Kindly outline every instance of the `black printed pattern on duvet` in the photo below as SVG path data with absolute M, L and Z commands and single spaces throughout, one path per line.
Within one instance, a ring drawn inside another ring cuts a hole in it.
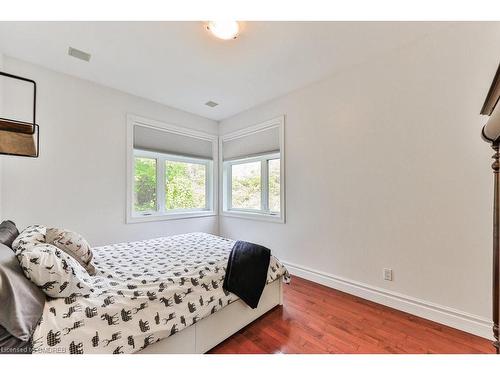
M 136 242 L 116 244 L 93 249 L 97 275 L 91 278 L 96 293 L 91 296 L 71 296 L 64 298 L 50 299 L 45 305 L 43 315 L 33 337 L 33 353 L 69 353 L 73 354 L 102 353 L 122 354 L 136 352 L 193 324 L 238 299 L 234 294 L 224 291 L 222 287 L 228 258 L 235 241 L 204 233 L 188 234 Z M 272 257 L 268 274 L 268 283 L 282 276 L 285 282 L 289 281 L 288 271 L 276 258 Z

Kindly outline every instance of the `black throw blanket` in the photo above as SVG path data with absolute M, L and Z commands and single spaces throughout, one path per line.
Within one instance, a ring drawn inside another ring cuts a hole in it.
M 255 244 L 243 241 L 237 241 L 231 251 L 226 269 L 226 273 L 223 285 L 224 289 L 235 294 L 239 297 L 252 308 L 256 308 L 267 281 L 267 276 L 270 260 L 271 252 L 268 248 Z

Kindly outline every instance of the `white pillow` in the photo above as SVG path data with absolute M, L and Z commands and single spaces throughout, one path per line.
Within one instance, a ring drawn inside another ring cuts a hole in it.
M 76 260 L 53 245 L 49 244 L 38 244 L 28 249 L 15 253 L 26 277 L 41 288 L 48 296 L 57 298 L 62 297 L 67 297 L 73 295 L 88 295 L 94 292 L 92 285 L 91 279 L 86 271 Z
M 46 233 L 46 227 L 39 225 L 32 225 L 23 230 L 16 239 L 12 242 L 12 248 L 16 254 L 16 255 L 21 252 L 30 249 L 39 244 L 45 243 Z

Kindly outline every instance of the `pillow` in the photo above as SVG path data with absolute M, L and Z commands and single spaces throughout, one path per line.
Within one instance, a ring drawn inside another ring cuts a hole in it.
M 17 257 L 25 276 L 35 284 L 39 286 L 42 291 L 49 296 L 55 298 L 79 295 L 87 295 L 94 292 L 89 275 L 83 267 L 73 258 L 53 245 L 44 243 L 17 253 Z
M 45 243 L 45 237 L 46 227 L 39 225 L 32 225 L 23 230 L 16 239 L 12 242 L 12 248 L 17 255 L 21 252 L 28 250 L 37 245 Z
M 46 243 L 52 244 L 71 256 L 78 261 L 83 268 L 87 271 L 89 275 L 95 275 L 96 271 L 94 266 L 91 262 L 93 257 L 93 254 L 89 244 L 82 236 L 77 233 L 68 230 L 64 230 L 56 228 L 47 228 L 46 233 Z
M 3 221 L 0 225 L 0 243 L 6 245 L 7 247 L 11 247 L 13 242 L 17 237 L 19 234 L 18 230 L 15 225 L 15 223 L 9 220 L 5 221 Z
M 24 276 L 23 272 L 15 255 L 11 249 L 0 243 L 0 325 L 14 337 L 25 342 L 29 341 L 40 318 L 41 317 L 46 298 L 44 293 Z

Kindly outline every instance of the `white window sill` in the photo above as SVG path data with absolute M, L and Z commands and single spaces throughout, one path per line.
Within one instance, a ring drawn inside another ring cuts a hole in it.
M 127 223 L 134 223 L 149 222 L 158 221 L 175 220 L 193 218 L 198 218 L 205 217 L 216 216 L 216 211 L 203 211 L 199 211 L 183 212 L 164 214 L 158 214 L 130 216 L 127 217 Z
M 280 215 L 273 215 L 262 213 L 256 212 L 240 211 L 232 210 L 228 211 L 222 211 L 221 216 L 226 217 L 238 218 L 245 219 L 262 221 L 280 223 L 285 223 L 284 216 Z

